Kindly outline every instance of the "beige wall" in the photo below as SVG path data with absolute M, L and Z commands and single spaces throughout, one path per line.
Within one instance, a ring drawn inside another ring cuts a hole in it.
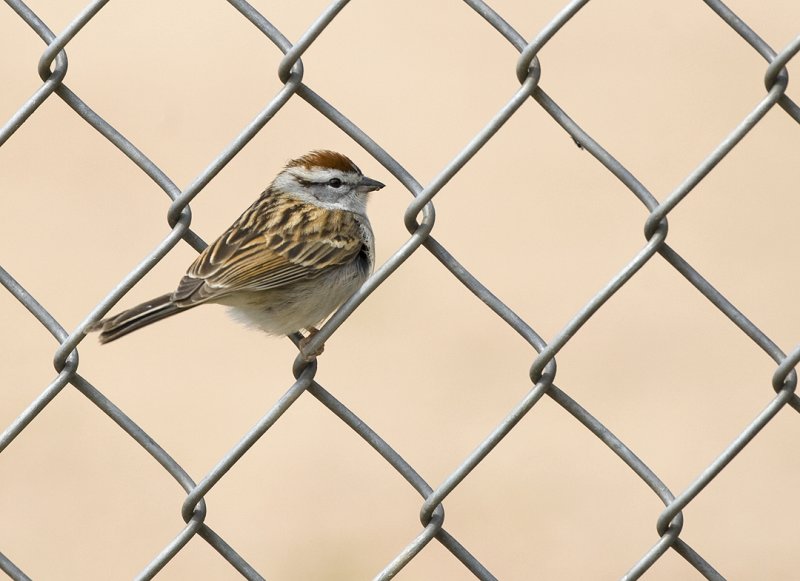
M 644 246 L 645 208 L 531 100 L 437 197 L 435 237 L 548 341 Z M 631 2 L 592 2 L 542 50 L 542 88 L 660 199 L 665 198 L 764 97 L 764 61 L 701 2 Z M 657 255 L 583 328 L 559 355 L 557 383 L 632 448 L 676 494 L 684 490 L 771 400 L 774 363 Z M 533 350 L 421 249 L 365 302 L 327 344 L 316 378 L 390 443 L 435 488 L 528 391 Z M 153 160 L 181 187 L 187 186 L 281 88 L 276 72 L 281 54 L 225 2 L 145 2 L 111 2 L 70 44 L 66 84 Z M 269 580 L 370 579 L 418 533 L 420 498 L 379 456 L 312 398 L 305 394 L 208 495 L 208 522 Z M 615 455 L 546 397 L 446 501 L 446 528 L 500 579 L 614 579 L 621 575 L 655 543 L 660 501 Z M 514 94 L 516 53 L 488 24 L 459 2 L 352 2 L 304 56 L 306 82 L 366 131 L 422 183 L 428 183 Z M 181 530 L 183 491 L 145 452 L 70 386 L 0 456 L 0 550 L 35 579 L 131 579 Z M 167 233 L 168 199 L 146 176 L 54 96 L 0 150 L 0 263 L 70 331 Z M 91 335 L 80 346 L 80 372 L 161 444 L 198 481 L 292 384 L 293 345 L 238 327 L 219 306 L 197 309 L 104 347 Z M 786 352 L 799 343 L 798 242 L 799 125 L 776 107 L 670 216 L 669 243 Z M 730 579 L 787 579 L 796 574 L 799 422 L 795 412 L 786 408 L 685 511 L 684 539 Z M 192 203 L 194 231 L 211 241 L 251 202 L 286 160 L 315 147 L 333 148 L 351 155 L 367 174 L 388 184 L 370 205 L 382 263 L 408 239 L 402 216 L 411 196 L 372 158 L 299 98 L 294 98 Z M 5 429 L 52 380 L 53 338 L 8 294 L 0 291 L 0 428 Z M 41 85 L 35 69 L 44 44 L 7 7 L 0 12 L 1 124 Z M 730 6 L 777 51 L 798 35 L 800 4 L 793 1 L 730 0 Z M 239 575 L 201 539 L 194 539 L 164 570 L 159 579 L 236 579 Z M 195 253 L 182 243 L 119 303 L 123 308 L 172 289 Z M 466 570 L 435 541 L 397 577 L 410 580 L 470 579 Z M 560 10 L 564 2 L 497 0 L 491 4 L 529 39 Z M 302 35 L 326 1 L 254 3 L 292 41 Z M 56 32 L 84 7 L 82 1 L 31 0 L 30 5 Z M 696 579 L 699 575 L 671 551 L 644 578 L 656 580 Z

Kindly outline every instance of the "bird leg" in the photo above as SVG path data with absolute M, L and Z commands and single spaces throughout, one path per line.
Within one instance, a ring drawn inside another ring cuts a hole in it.
M 306 352 L 307 343 L 320 331 L 314 327 L 310 327 L 307 329 L 308 335 L 299 341 L 299 349 L 305 361 L 310 362 L 323 353 L 324 349 L 324 344 L 320 345 L 316 351 L 312 353 Z

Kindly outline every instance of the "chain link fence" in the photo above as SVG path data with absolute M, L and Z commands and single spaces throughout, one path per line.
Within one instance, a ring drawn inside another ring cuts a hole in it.
M 140 572 L 138 579 L 151 579 L 196 536 L 201 538 L 246 579 L 265 578 L 238 551 L 207 523 L 205 497 L 306 391 L 366 442 L 422 497 L 419 531 L 374 578 L 391 579 L 435 540 L 478 579 L 495 579 L 489 565 L 445 528 L 444 505 L 447 498 L 546 395 L 607 446 L 665 505 L 656 522 L 658 537 L 623 576 L 636 580 L 671 550 L 707 579 L 723 579 L 723 573 L 682 537 L 683 512 L 776 415 L 800 411 L 794 367 L 800 360 L 800 346 L 786 353 L 667 242 L 668 216 L 769 112 L 779 110 L 800 125 L 800 108 L 786 93 L 788 82 L 787 64 L 800 50 L 800 37 L 776 51 L 722 2 L 706 0 L 705 4 L 765 61 L 764 74 L 765 95 L 669 196 L 659 201 L 635 176 L 574 121 L 539 85 L 542 67 L 536 55 L 589 1 L 572 1 L 530 40 L 525 38 L 486 2 L 467 0 L 463 2 L 520 53 L 515 68 L 520 87 L 492 119 L 426 186 L 380 145 L 381 135 L 369 135 L 305 83 L 301 56 L 347 7 L 347 0 L 333 1 L 297 41 L 292 42 L 265 16 L 245 1 L 229 0 L 230 5 L 284 55 L 277 73 L 284 87 L 191 184 L 182 190 L 123 134 L 93 111 L 67 84 L 67 46 L 109 1 L 93 1 L 58 35 L 22 1 L 5 0 L 10 7 L 46 45 L 38 66 L 42 86 L 0 127 L 0 147 L 50 99 L 61 99 L 86 123 L 113 144 L 173 200 L 166 213 L 172 232 L 92 310 L 74 330 L 68 331 L 12 274 L 0 267 L 0 282 L 59 343 L 54 356 L 56 376 L 1 434 L 0 452 L 6 450 L 66 388 L 78 390 L 163 467 L 187 493 L 181 512 L 186 525 Z M 88 327 L 108 313 L 144 276 L 182 240 L 200 252 L 207 244 L 191 228 L 190 201 L 293 99 L 302 99 L 369 153 L 414 195 L 404 215 L 409 238 L 331 318 L 314 339 L 315 345 L 326 341 L 368 296 L 417 252 L 428 252 L 468 290 L 517 333 L 538 353 L 529 370 L 531 389 L 441 483 L 430 483 L 383 438 L 314 379 L 318 364 L 294 361 L 295 381 L 252 429 L 198 481 L 98 388 L 79 373 L 78 348 Z M 649 213 L 644 225 L 644 242 L 627 266 L 594 295 L 548 342 L 477 279 L 434 236 L 434 197 L 522 107 L 539 106 L 576 142 L 633 194 Z M 674 491 L 620 439 L 557 385 L 556 356 L 582 327 L 652 259 L 661 257 L 776 363 L 771 385 L 776 394 L 763 410 L 754 410 L 751 421 L 684 490 Z M 0 552 L 0 568 L 13 579 L 27 581 L 26 564 Z

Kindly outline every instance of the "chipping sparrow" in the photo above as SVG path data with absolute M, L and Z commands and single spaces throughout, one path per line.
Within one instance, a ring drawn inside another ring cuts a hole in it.
M 100 332 L 99 341 L 106 343 L 154 322 L 204 303 L 216 303 L 229 306 L 234 317 L 271 335 L 284 335 L 306 329 L 310 335 L 316 332 L 315 327 L 355 292 L 371 273 L 374 265 L 374 238 L 366 212 L 368 193 L 385 185 L 364 175 L 351 160 L 337 152 L 321 150 L 311 152 L 288 163 L 271 184 L 225 233 L 203 251 L 192 264 L 174 292 L 165 294 L 95 324 L 88 330 Z M 308 358 L 320 353 L 304 354 Z

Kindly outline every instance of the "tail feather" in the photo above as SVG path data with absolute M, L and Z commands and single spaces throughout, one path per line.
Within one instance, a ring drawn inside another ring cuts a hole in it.
M 107 343 L 115 340 L 131 332 L 191 307 L 179 307 L 171 301 L 172 294 L 168 293 L 141 304 L 112 317 L 100 321 L 90 328 L 89 331 L 100 331 L 99 339 L 100 343 Z

